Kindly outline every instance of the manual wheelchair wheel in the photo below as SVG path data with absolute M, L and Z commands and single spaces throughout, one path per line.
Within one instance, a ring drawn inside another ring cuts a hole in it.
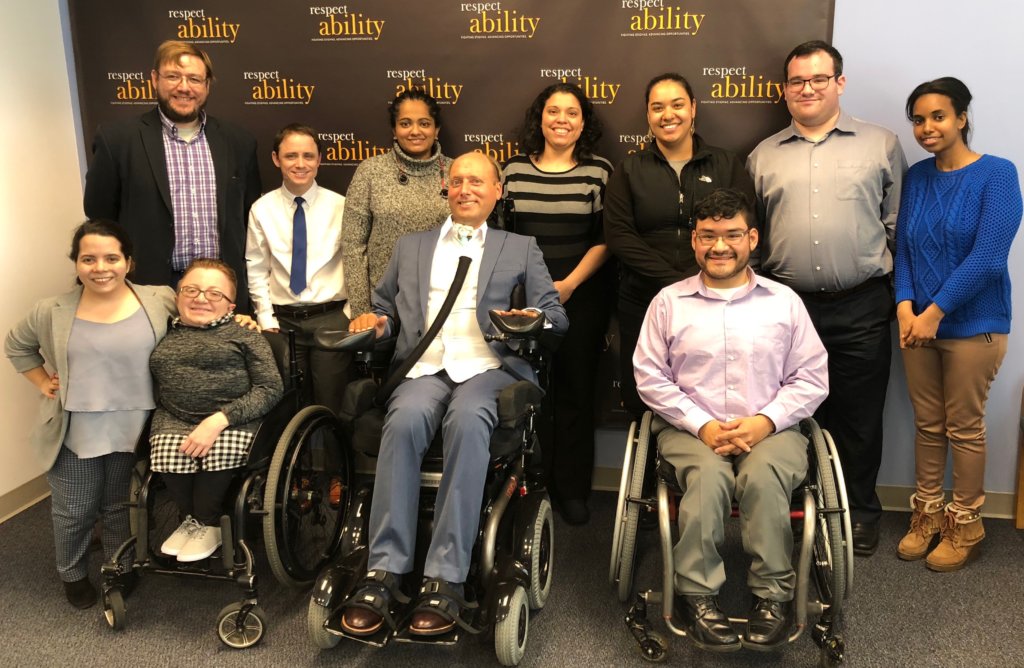
M 816 469 L 813 473 L 817 493 L 815 497 L 818 511 L 812 550 L 814 562 L 812 569 L 815 582 L 823 603 L 827 604 L 833 616 L 838 615 L 847 593 L 848 576 L 847 571 L 853 564 L 846 559 L 846 544 L 844 538 L 842 514 L 833 512 L 823 513 L 822 509 L 836 509 L 845 507 L 834 474 L 833 453 L 828 446 L 825 434 L 815 422 L 809 421 L 809 431 L 808 436 L 812 443 L 817 464 Z
M 270 568 L 279 582 L 297 588 L 310 584 L 338 550 L 343 522 L 350 500 L 351 466 L 340 428 L 333 413 L 324 406 L 308 406 L 299 411 L 290 421 L 278 442 L 268 471 L 264 500 L 263 534 Z
M 647 452 L 651 435 L 652 412 L 645 412 L 636 431 L 636 438 L 627 443 L 627 451 L 624 463 L 623 482 L 619 501 L 620 513 L 616 518 L 616 531 L 618 539 L 613 547 L 612 560 L 613 582 L 616 586 L 619 600 L 624 603 L 629 601 L 633 586 L 637 537 L 641 503 L 628 500 L 642 497 L 647 464 Z M 628 480 L 626 466 L 629 462 Z
M 265 635 L 266 627 L 266 617 L 264 611 L 257 605 L 250 603 L 235 602 L 222 609 L 218 616 L 217 630 L 218 636 L 223 643 L 233 649 L 243 649 L 251 647 L 259 643 Z
M 504 666 L 517 666 L 524 656 L 528 636 L 529 614 L 529 607 L 526 592 L 523 587 L 517 585 L 511 598 L 509 613 L 504 619 L 496 623 L 494 632 L 495 644 L 495 650 L 498 661 Z

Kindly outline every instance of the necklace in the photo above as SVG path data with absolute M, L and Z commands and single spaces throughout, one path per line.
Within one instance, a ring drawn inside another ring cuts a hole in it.
M 444 157 L 438 148 L 439 153 L 438 157 L 439 175 L 441 187 L 439 194 L 442 199 L 447 199 L 448 195 L 448 189 L 445 176 Z M 398 178 L 398 182 L 403 186 L 408 184 L 410 179 L 394 149 L 391 153 L 399 173 Z

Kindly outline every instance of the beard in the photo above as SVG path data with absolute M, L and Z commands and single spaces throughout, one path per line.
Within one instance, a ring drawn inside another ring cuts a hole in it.
M 175 123 L 191 123 L 198 119 L 205 106 L 196 108 L 194 112 L 190 114 L 183 114 L 176 111 L 171 107 L 169 98 L 165 98 L 158 95 L 157 98 L 158 106 L 163 114 L 171 121 Z

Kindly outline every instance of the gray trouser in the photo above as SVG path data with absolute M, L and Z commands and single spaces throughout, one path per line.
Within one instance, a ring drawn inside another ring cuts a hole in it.
M 380 569 L 402 574 L 412 571 L 414 562 L 421 462 L 438 428 L 442 430 L 444 467 L 435 507 L 433 532 L 424 567 L 424 576 L 459 583 L 465 582 L 479 522 L 486 474 L 490 460 L 489 447 L 491 435 L 497 423 L 497 398 L 501 389 L 516 379 L 501 369 L 491 369 L 460 383 L 453 383 L 444 372 L 402 382 L 389 400 L 377 464 L 370 518 L 369 570 Z
M 108 561 L 117 549 L 130 535 L 128 502 L 131 473 L 134 462 L 134 453 L 118 452 L 92 458 L 81 459 L 66 446 L 62 446 L 55 462 L 47 475 L 51 490 L 51 505 L 57 569 L 63 582 L 73 582 L 86 577 L 88 564 L 87 555 L 94 525 L 98 517 L 102 516 L 103 525 L 101 538 L 105 557 Z M 132 551 L 128 550 L 123 558 L 125 563 L 130 562 Z
M 724 539 L 724 522 L 731 512 L 732 498 L 738 502 L 743 546 L 752 561 L 747 581 L 752 593 L 760 597 L 778 601 L 789 601 L 794 597 L 795 575 L 792 564 L 793 539 L 790 515 L 791 494 L 805 477 L 807 470 L 807 440 L 795 427 L 770 436 L 754 446 L 749 453 L 735 456 L 720 456 L 692 434 L 677 430 L 657 417 L 653 426 L 662 458 L 674 467 L 677 480 L 683 492 L 678 515 L 680 538 L 673 551 L 676 593 L 690 595 L 717 594 L 726 580 L 724 565 L 718 550 Z

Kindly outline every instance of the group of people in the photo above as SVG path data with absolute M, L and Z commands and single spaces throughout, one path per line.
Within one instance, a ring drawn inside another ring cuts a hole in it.
M 361 162 L 344 197 L 315 183 L 321 152 L 314 129 L 290 124 L 275 137 L 271 158 L 282 174 L 281 187 L 261 196 L 254 140 L 244 130 L 204 113 L 214 71 L 208 56 L 192 44 L 168 41 L 158 48 L 151 76 L 159 107 L 137 119 L 99 129 L 86 182 L 86 223 L 76 233 L 71 253 L 82 285 L 66 295 L 41 302 L 7 337 L 6 354 L 43 395 L 44 422 L 32 439 L 51 481 L 58 568 L 72 604 L 92 604 L 85 559 L 92 522 L 102 513 L 107 554 L 128 534 L 124 506 L 135 441 L 153 407 L 152 461 L 187 518 L 163 550 L 184 560 L 209 557 L 221 541 L 215 525 L 230 470 L 242 464 L 254 421 L 280 397 L 280 381 L 261 336 L 231 321 L 235 303 L 265 330 L 294 330 L 312 400 L 336 408 L 353 371 L 346 355 L 316 349 L 312 335 L 322 326 L 397 335 L 396 362 L 408 356 L 438 313 L 461 255 L 473 266 L 450 315 L 388 401 L 370 520 L 369 570 L 341 620 L 354 636 L 377 633 L 414 562 L 418 465 L 437 428 L 443 433 L 445 466 L 420 596 L 409 631 L 429 636 L 449 631 L 460 619 L 499 390 L 518 379 L 536 380 L 528 365 L 500 344 L 485 342 L 488 309 L 506 309 L 513 285 L 524 284 L 530 310 L 566 336 L 553 362 L 541 436 L 543 466 L 557 509 L 567 523 L 586 524 L 594 451 L 594 378 L 610 311 L 619 313 L 622 404 L 635 415 L 652 409 L 660 456 L 683 492 L 674 558 L 677 610 L 697 645 L 722 652 L 741 645 L 716 597 L 726 577 L 718 551 L 732 498 L 738 501 L 754 601 L 744 641 L 761 649 L 786 641 L 794 588 L 789 498 L 806 474 L 806 441 L 796 425 L 811 414 L 833 435 L 845 470 L 856 554 L 871 555 L 877 548 L 881 504 L 875 491 L 895 315 L 914 413 L 917 480 L 909 531 L 896 550 L 943 572 L 963 567 L 981 541 L 987 392 L 1006 350 L 1010 321 L 1009 249 L 1022 217 L 1021 192 L 1013 163 L 969 148 L 969 89 L 952 76 L 926 82 L 912 92 L 905 107 L 917 141 L 932 156 L 909 169 L 895 133 L 844 113 L 839 103 L 846 84 L 840 52 L 823 41 L 797 45 L 782 64 L 790 125 L 760 143 L 745 161 L 696 133 L 697 100 L 687 78 L 673 72 L 653 77 L 644 91 L 650 143 L 615 166 L 594 153 L 602 126 L 583 90 L 561 81 L 545 88 L 525 112 L 518 154 L 502 167 L 480 152 L 449 159 L 440 149 L 441 107 L 425 91 L 407 90 L 388 104 L 393 150 Z M 947 504 L 943 484 L 947 448 L 953 449 L 954 490 Z M 504 230 L 486 225 L 501 200 Z

